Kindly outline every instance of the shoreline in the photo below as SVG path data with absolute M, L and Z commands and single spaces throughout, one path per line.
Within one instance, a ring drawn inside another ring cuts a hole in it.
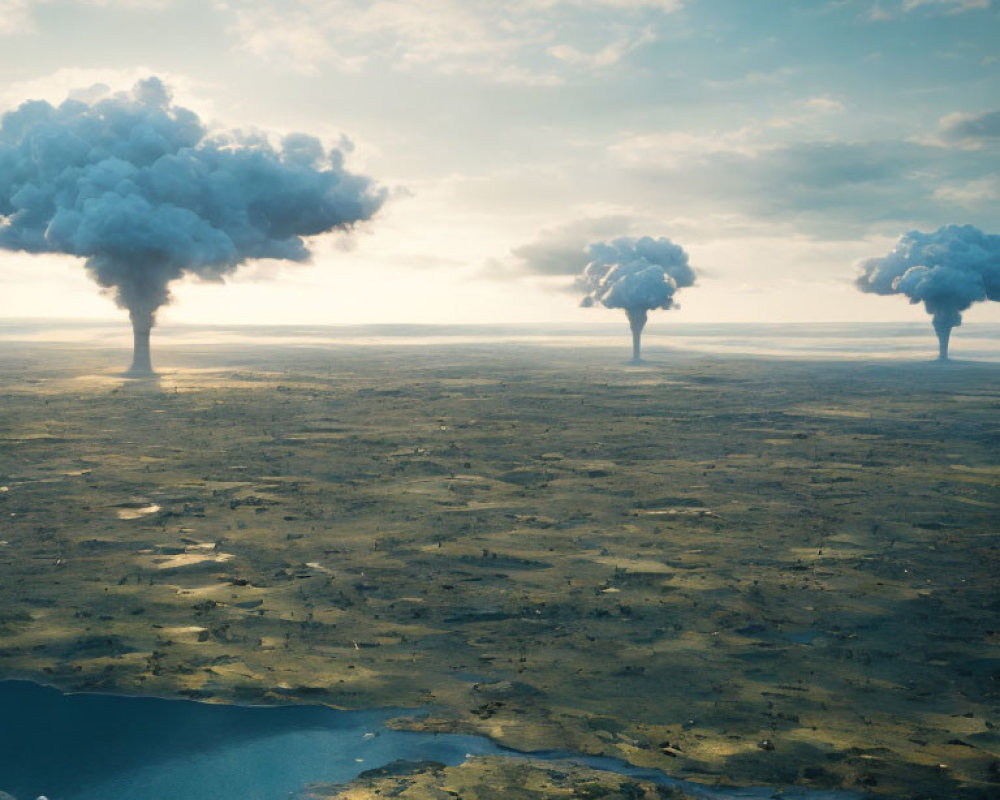
M 337 797 L 354 787 L 388 778 L 397 783 L 430 772 L 438 780 L 484 768 L 505 772 L 526 770 L 551 772 L 558 769 L 563 781 L 576 785 L 591 783 L 613 784 L 616 779 L 629 779 L 673 791 L 673 796 L 717 800 L 732 796 L 731 792 L 736 791 L 743 797 L 769 797 L 778 791 L 785 797 L 819 800 L 848 800 L 862 796 L 855 792 L 811 790 L 763 786 L 732 787 L 716 786 L 673 777 L 661 770 L 637 767 L 622 760 L 565 751 L 519 751 L 504 747 L 485 738 L 450 733 L 463 748 L 473 750 L 457 763 L 440 760 L 446 750 L 428 752 L 426 746 L 421 749 L 409 744 L 381 764 L 359 766 L 370 759 L 358 759 L 357 775 L 334 790 Z M 122 700 L 140 699 L 145 701 L 141 707 L 147 711 L 142 725 L 150 726 L 149 710 L 175 703 L 183 704 L 168 717 L 175 726 L 180 722 L 176 712 L 196 711 L 199 700 L 85 692 L 65 693 L 53 687 L 33 681 L 0 679 L 0 698 L 11 692 L 18 696 L 24 691 L 35 694 L 39 688 L 48 696 L 42 708 L 20 708 L 18 718 L 31 717 L 37 728 L 39 715 L 43 729 L 57 728 L 61 737 L 82 735 L 75 728 L 75 718 L 66 717 L 68 709 L 83 700 L 95 714 L 100 703 L 116 708 L 115 715 L 121 717 Z M 367 730 L 361 741 L 392 731 L 393 714 L 403 709 L 358 709 L 350 711 L 331 710 L 359 720 L 350 728 Z M 270 708 L 299 709 L 306 711 L 332 711 L 326 706 L 291 704 L 280 706 L 256 706 L 223 704 L 239 713 Z M 158 758 L 171 761 L 179 756 L 169 752 L 169 740 L 157 747 Z M 115 755 L 120 746 L 101 742 L 105 757 L 117 761 L 122 755 Z M 102 777 L 91 777 L 82 788 L 85 793 L 92 794 L 94 789 L 87 786 L 103 786 Z M 438 748 L 449 744 L 446 734 L 434 733 L 430 741 Z M 318 780 L 305 785 L 315 787 L 305 791 L 305 796 L 314 797 L 321 793 Z M 8 773 L 4 775 L 5 785 L 16 785 L 19 781 Z M 184 727 L 199 728 L 194 713 Z M 312 730 L 316 724 L 303 721 L 303 729 Z M 155 765 L 144 763 L 140 769 L 155 769 Z M 162 738 L 161 722 L 153 726 Z M 239 743 L 224 745 L 228 749 L 242 747 Z M 54 711 L 58 718 L 48 719 L 45 715 Z M 268 734 L 260 731 L 255 737 L 266 738 Z M 80 760 L 80 756 L 74 753 L 71 762 Z M 412 757 L 417 752 L 424 756 L 417 760 Z M 125 754 L 126 763 L 136 760 Z M 118 784 L 121 779 L 106 779 Z M 281 730 L 289 728 L 286 720 Z M 187 760 L 180 756 L 181 765 Z M 184 771 L 182 767 L 170 771 Z

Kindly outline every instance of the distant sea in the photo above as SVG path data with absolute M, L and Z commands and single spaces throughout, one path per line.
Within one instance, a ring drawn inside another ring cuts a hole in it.
M 248 345 L 317 347 L 328 346 L 358 346 L 383 347 L 511 344 L 546 347 L 608 347 L 630 352 L 631 342 L 627 324 L 599 323 L 589 325 L 569 324 L 519 325 L 433 325 L 405 324 L 359 325 L 212 325 L 166 324 L 154 329 L 157 348 Z M 652 320 L 643 336 L 644 354 L 668 350 L 721 355 L 752 355 L 799 359 L 930 360 L 937 356 L 937 342 L 929 320 L 922 323 L 769 323 L 674 323 Z M 122 323 L 39 319 L 0 319 L 0 342 L 59 343 L 105 348 L 131 348 L 131 332 L 126 319 Z M 954 359 L 1000 362 L 1000 323 L 970 323 L 954 330 L 951 343 L 951 354 Z

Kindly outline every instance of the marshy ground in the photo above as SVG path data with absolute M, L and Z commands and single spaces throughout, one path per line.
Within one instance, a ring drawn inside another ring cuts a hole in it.
M 123 380 L 124 353 L 49 345 L 5 345 L 0 367 L 0 677 L 25 677 L 69 689 L 194 697 L 212 701 L 418 707 L 428 715 L 397 720 L 397 726 L 484 734 L 519 750 L 556 749 L 608 755 L 705 783 L 800 785 L 903 797 L 994 798 L 1000 793 L 1000 538 L 1000 365 L 986 364 L 818 362 L 662 354 L 640 367 L 626 366 L 618 351 L 519 346 L 208 349 L 153 353 L 165 365 L 157 381 Z M 322 796 L 478 797 L 470 786 L 537 785 L 537 797 L 654 797 L 652 788 L 536 764 L 483 758 L 463 767 L 368 778 Z

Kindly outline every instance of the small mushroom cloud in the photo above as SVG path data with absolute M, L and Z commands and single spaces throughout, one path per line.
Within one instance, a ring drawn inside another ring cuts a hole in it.
M 972 225 L 947 225 L 929 234 L 914 230 L 904 234 L 889 254 L 862 262 L 856 285 L 861 291 L 881 295 L 902 294 L 913 303 L 923 303 L 939 339 L 939 356 L 942 361 L 947 359 L 951 331 L 962 324 L 962 313 L 978 302 L 1000 300 L 1000 236 L 987 234 Z
M 679 289 L 694 285 L 695 275 L 685 250 L 665 237 L 654 238 L 646 236 L 638 238 L 625 237 L 589 245 L 586 252 L 588 261 L 576 285 L 585 294 L 581 303 L 585 308 L 599 304 L 609 308 L 620 308 L 626 312 L 633 334 L 633 360 L 639 362 L 641 335 L 650 310 L 676 308 L 675 295 Z
M 169 284 L 185 275 L 219 281 L 249 259 L 279 259 L 303 263 L 311 256 L 309 238 L 333 230 L 344 230 L 373 216 L 387 196 L 370 178 L 346 171 L 341 150 L 325 150 L 318 138 L 298 133 L 287 135 L 277 147 L 261 134 L 232 132 L 211 135 L 195 113 L 173 103 L 170 92 L 158 77 L 139 81 L 131 90 L 88 100 L 70 98 L 56 107 L 44 101 L 28 101 L 0 117 L 0 248 L 38 253 L 62 253 L 83 257 L 90 275 L 132 316 L 133 325 L 152 327 L 156 311 L 170 300 Z

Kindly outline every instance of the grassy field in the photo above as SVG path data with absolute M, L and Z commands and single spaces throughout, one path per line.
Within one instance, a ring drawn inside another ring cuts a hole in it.
M 519 346 L 183 349 L 155 355 L 167 365 L 155 382 L 122 380 L 122 351 L 7 344 L 0 366 L 0 677 L 27 677 L 67 689 L 194 697 L 219 702 L 310 702 L 343 707 L 406 706 L 430 711 L 397 726 L 481 733 L 517 749 L 559 749 L 614 756 L 704 783 L 793 784 L 904 797 L 995 798 L 1000 792 L 1000 538 L 1000 364 L 860 363 L 673 355 L 639 367 L 625 366 L 618 351 Z M 404 797 L 437 797 L 461 775 L 487 769 L 493 787 L 518 770 L 500 760 L 412 778 Z M 562 773 L 542 794 L 585 797 L 589 790 Z M 376 796 L 373 781 L 343 796 Z

